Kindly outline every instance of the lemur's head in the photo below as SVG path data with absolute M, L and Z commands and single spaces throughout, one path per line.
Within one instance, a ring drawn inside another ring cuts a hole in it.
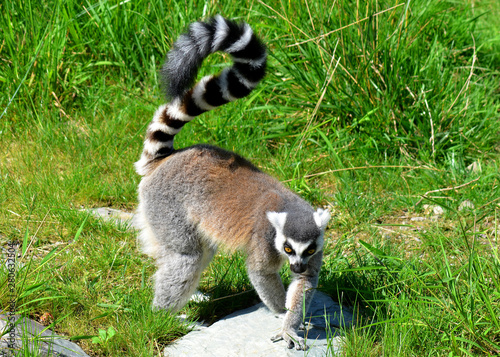
M 267 212 L 267 218 L 276 230 L 275 245 L 276 249 L 282 254 L 288 257 L 292 272 L 300 274 L 306 271 L 308 262 L 311 257 L 322 250 L 323 246 L 323 238 L 324 232 L 330 217 L 329 210 L 317 209 L 317 211 L 312 213 L 308 212 Z

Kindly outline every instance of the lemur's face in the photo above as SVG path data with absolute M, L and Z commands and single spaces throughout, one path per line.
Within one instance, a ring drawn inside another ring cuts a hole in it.
M 309 260 L 314 254 L 318 252 L 318 246 L 317 241 L 308 242 L 304 243 L 300 242 L 296 242 L 290 238 L 285 240 L 282 250 L 287 256 L 289 260 L 290 264 L 290 269 L 295 273 L 299 274 L 305 272 L 307 268 L 307 264 Z M 319 250 L 321 250 L 323 246 L 319 246 Z
M 330 216 L 328 210 L 319 209 L 309 217 L 299 216 L 295 213 L 283 212 L 267 212 L 267 216 L 270 222 L 276 230 L 275 243 L 276 250 L 288 258 L 292 272 L 299 274 L 304 273 L 307 269 L 309 259 L 323 249 L 323 235 Z

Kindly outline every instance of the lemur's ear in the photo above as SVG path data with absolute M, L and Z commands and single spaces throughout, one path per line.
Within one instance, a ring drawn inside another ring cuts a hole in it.
M 270 211 L 265 213 L 268 219 L 273 226 L 276 230 L 281 232 L 283 231 L 286 220 L 287 214 L 286 212 L 274 212 Z
M 314 218 L 315 221 L 317 225 L 321 230 L 325 230 L 330 218 L 330 212 L 327 210 L 323 210 L 325 209 L 318 208 L 316 212 L 313 214 Z

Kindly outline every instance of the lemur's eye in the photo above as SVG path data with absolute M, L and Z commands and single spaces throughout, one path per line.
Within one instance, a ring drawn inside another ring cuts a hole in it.
M 310 255 L 311 255 L 315 253 L 315 249 L 310 249 L 306 252 Z
M 284 249 L 286 253 L 291 254 L 293 250 L 289 247 L 285 247 Z

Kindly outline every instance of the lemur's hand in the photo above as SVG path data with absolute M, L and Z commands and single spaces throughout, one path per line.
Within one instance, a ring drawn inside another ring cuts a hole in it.
M 284 340 L 287 344 L 287 348 L 291 349 L 295 347 L 296 350 L 306 350 L 307 347 L 305 342 L 304 339 L 297 334 L 296 331 L 290 329 L 286 330 L 282 329 L 280 333 L 275 336 L 274 336 L 270 339 L 274 342 L 278 342 L 276 341 Z

